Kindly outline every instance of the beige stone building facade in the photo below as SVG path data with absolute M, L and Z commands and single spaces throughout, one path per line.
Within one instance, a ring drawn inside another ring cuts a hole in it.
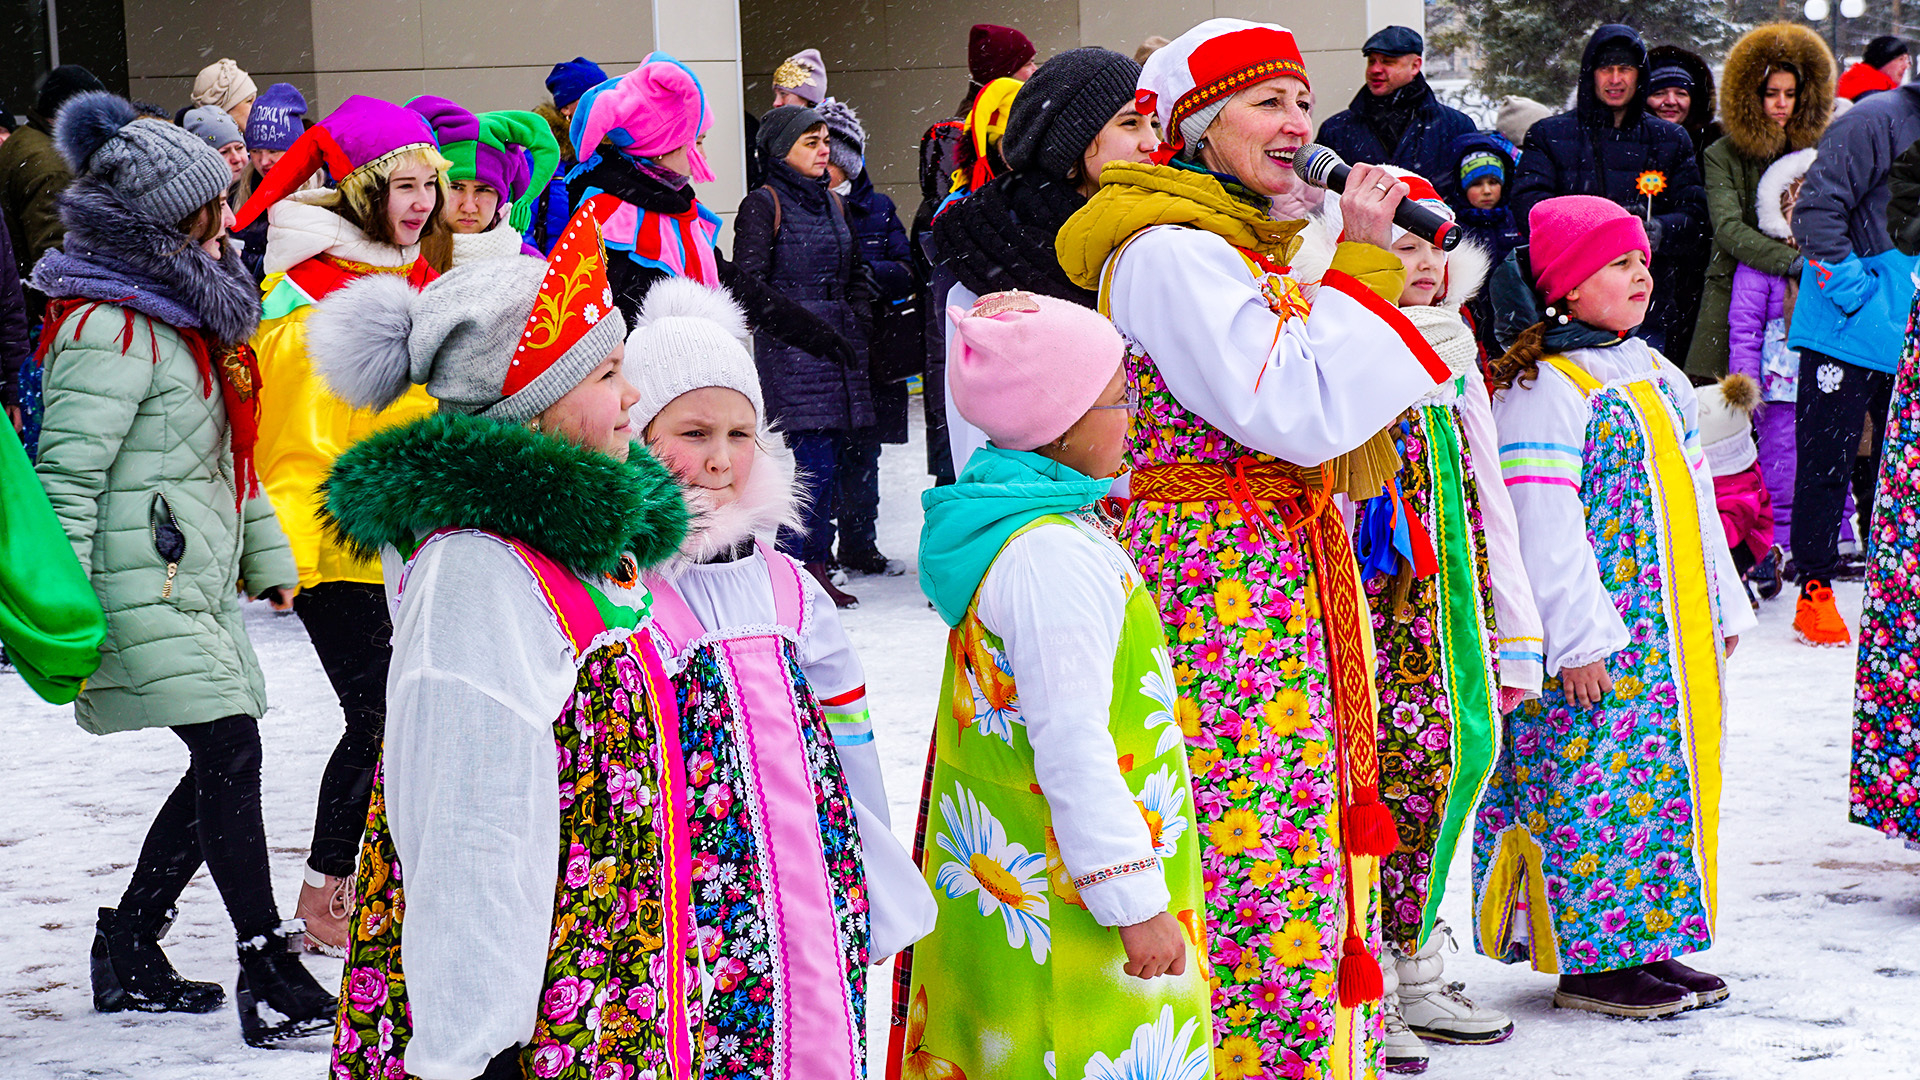
M 907 218 L 917 205 L 916 150 L 920 132 L 955 109 L 966 85 L 965 46 L 971 24 L 991 21 L 1020 28 L 1035 42 L 1041 58 L 1065 48 L 1097 44 L 1130 53 L 1150 34 L 1172 37 L 1205 18 L 1228 16 L 1277 22 L 1294 30 L 1314 80 L 1321 116 L 1343 109 L 1362 81 L 1359 46 L 1372 31 L 1393 23 L 1423 28 L 1422 0 L 1133 0 L 1125 5 L 1105 0 L 233 0 L 124 0 L 126 71 L 129 94 L 170 107 L 184 103 L 195 70 L 222 55 L 237 59 L 259 83 L 292 81 L 322 115 L 350 93 L 365 93 L 399 101 L 426 92 L 448 96 L 476 110 L 529 107 L 544 99 L 543 77 L 554 62 L 584 54 L 618 75 L 655 49 L 671 52 L 699 73 L 717 119 L 706 149 L 719 180 L 701 190 L 703 201 L 728 217 L 744 193 L 743 108 L 758 113 L 770 106 L 769 75 L 782 58 L 805 47 L 819 48 L 829 67 L 829 93 L 857 108 L 869 133 L 869 168 Z

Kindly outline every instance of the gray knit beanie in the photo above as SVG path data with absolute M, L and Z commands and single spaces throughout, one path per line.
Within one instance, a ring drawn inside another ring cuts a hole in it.
M 316 370 L 338 396 L 356 406 L 385 409 L 415 384 L 424 385 L 443 410 L 514 423 L 529 421 L 580 383 L 623 340 L 626 325 L 611 303 L 586 334 L 539 375 L 509 398 L 501 393 L 547 269 L 540 259 L 515 255 L 457 267 L 416 293 L 399 275 L 370 274 L 323 299 L 307 323 L 307 346 Z
M 200 106 L 189 110 L 182 116 L 180 126 L 192 134 L 201 138 L 217 151 L 226 146 L 235 143 L 245 144 L 245 140 L 239 128 L 227 112 L 211 106 Z
M 806 131 L 825 122 L 821 114 L 813 108 L 788 105 L 773 108 L 762 117 L 756 140 L 764 161 L 770 168 L 773 163 L 783 161 L 794 145 Z
M 1123 106 L 1133 101 L 1142 66 L 1129 57 L 1101 47 L 1083 47 L 1056 54 L 1034 72 L 1015 97 L 1000 148 L 1007 165 L 1014 172 L 1037 172 L 1051 179 L 1066 180 L 1097 135 Z
M 142 117 L 126 99 L 97 90 L 72 96 L 60 109 L 54 133 L 57 148 L 76 176 L 86 176 L 109 188 L 139 212 L 169 226 L 176 225 L 225 193 L 233 178 L 229 165 L 204 139 L 170 123 Z
M 858 176 L 864 169 L 864 148 L 867 137 L 855 111 L 848 105 L 833 98 L 827 98 L 814 108 L 826 122 L 830 133 L 829 161 L 851 179 Z

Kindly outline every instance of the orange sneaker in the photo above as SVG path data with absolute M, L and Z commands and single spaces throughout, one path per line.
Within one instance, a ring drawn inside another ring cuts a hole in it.
M 1793 627 L 1802 643 L 1818 647 L 1843 647 L 1850 644 L 1851 638 L 1846 624 L 1837 610 L 1831 589 L 1823 582 L 1816 579 L 1804 583 L 1798 602 Z

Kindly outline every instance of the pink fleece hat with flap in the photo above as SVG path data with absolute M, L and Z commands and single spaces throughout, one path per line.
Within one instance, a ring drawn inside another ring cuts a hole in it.
M 1594 273 L 1623 254 L 1638 249 L 1651 265 L 1651 249 L 1644 224 L 1640 219 L 1609 199 L 1588 195 L 1571 195 L 1547 199 L 1535 205 L 1529 214 L 1530 259 L 1537 285 L 1547 302 L 1559 300 Z
M 947 313 L 960 347 L 947 372 L 954 405 L 965 419 L 982 429 L 996 447 L 1029 452 L 1059 438 L 1095 404 L 1124 360 L 1125 344 L 1110 322 L 1093 310 L 1055 298 L 1013 291 L 982 296 L 970 311 L 951 305 Z
M 701 85 L 689 67 L 663 52 L 650 53 L 637 69 L 589 89 L 578 101 L 569 132 L 581 160 L 594 156 L 604 139 L 629 156 L 648 158 L 664 155 L 695 142 L 711 128 L 713 118 Z M 702 152 L 696 147 L 689 155 L 690 178 L 697 183 L 711 183 L 715 178 Z

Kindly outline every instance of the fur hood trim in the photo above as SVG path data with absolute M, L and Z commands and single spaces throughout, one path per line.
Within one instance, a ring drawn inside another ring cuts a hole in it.
M 1446 291 L 1436 305 L 1457 312 L 1483 290 L 1492 268 L 1492 256 L 1490 251 L 1470 238 L 1463 238 L 1460 244 L 1448 254 L 1446 277 Z
M 1825 42 L 1811 28 L 1786 22 L 1759 26 L 1741 38 L 1728 54 L 1720 84 L 1721 124 L 1736 150 L 1749 160 L 1770 161 L 1783 153 L 1815 146 L 1833 114 L 1835 95 L 1835 62 Z M 1761 93 L 1768 75 L 1783 64 L 1791 64 L 1800 74 L 1796 111 L 1784 129 L 1766 118 Z
M 1781 198 L 1791 184 L 1807 174 L 1817 157 L 1817 147 L 1809 147 L 1788 154 L 1776 161 L 1765 170 L 1756 188 L 1756 210 L 1758 227 L 1765 235 L 1787 242 L 1792 239 L 1790 224 L 1781 207 Z
M 476 528 L 522 541 L 577 572 L 603 574 L 616 570 L 623 552 L 631 552 L 644 570 L 674 555 L 685 538 L 689 513 L 674 476 L 642 446 L 634 443 L 627 463 L 515 424 L 444 412 L 375 433 L 350 447 L 335 460 L 320 488 L 323 524 L 330 536 L 360 556 L 371 557 L 388 545 L 408 554 L 425 535 L 442 528 Z
M 1310 300 L 1336 254 L 1341 228 L 1337 200 L 1329 199 L 1305 216 L 1306 224 L 1297 235 L 1298 245 L 1289 263 L 1289 276 L 1301 284 L 1303 294 Z M 1481 290 L 1491 272 L 1492 264 L 1491 253 L 1471 240 L 1464 240 L 1448 257 L 1447 295 L 1440 305 L 1456 311 Z
M 297 192 L 273 204 L 268 211 L 268 232 L 263 271 L 268 274 L 281 273 L 324 253 L 343 260 L 383 267 L 409 267 L 419 256 L 418 244 L 400 248 L 370 240 L 363 232 L 322 202 L 329 202 L 338 197 L 334 190 L 322 188 Z
M 85 173 L 71 182 L 59 196 L 61 218 L 65 231 L 65 250 L 51 251 L 35 268 L 29 282 L 49 296 L 81 295 L 113 303 L 128 299 L 120 288 L 138 293 L 143 277 L 161 302 L 169 301 L 186 312 L 131 302 L 127 305 L 177 326 L 199 327 L 221 342 L 238 343 L 250 339 L 260 319 L 260 292 L 231 244 L 217 261 L 180 230 L 157 221 L 128 204 L 117 190 Z M 62 287 L 61 274 L 85 281 L 125 283 L 100 296 L 84 285 L 71 289 Z
M 682 488 L 692 519 L 678 553 L 661 571 L 671 580 L 691 567 L 703 564 L 753 538 L 771 539 L 783 527 L 796 532 L 803 525 L 804 490 L 798 479 L 795 458 L 778 431 L 763 428 L 758 436 L 756 460 L 744 489 L 733 503 L 716 508 L 708 503 L 703 489 L 688 484 Z

